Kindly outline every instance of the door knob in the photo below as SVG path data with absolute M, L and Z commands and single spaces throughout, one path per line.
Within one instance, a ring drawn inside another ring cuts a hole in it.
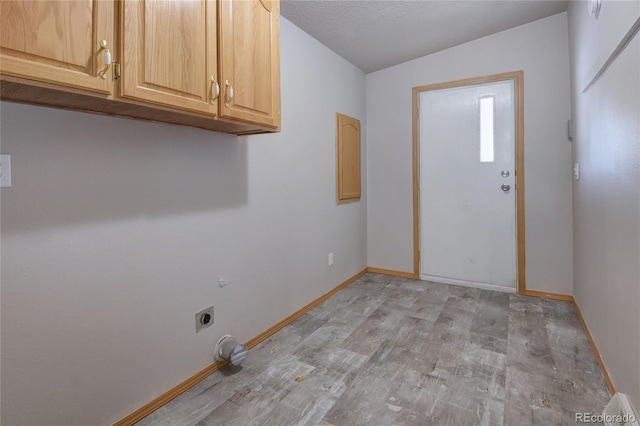
M 504 178 L 506 178 L 510 176 L 510 172 L 508 170 L 504 170 L 501 172 L 501 176 Z
M 506 184 L 502 184 L 501 187 L 501 188 L 504 192 L 508 192 L 510 189 L 510 185 Z

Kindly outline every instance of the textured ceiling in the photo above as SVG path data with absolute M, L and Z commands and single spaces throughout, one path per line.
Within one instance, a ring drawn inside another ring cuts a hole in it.
M 478 0 L 474 1 L 440 0 L 425 1 L 420 0 L 281 0 L 281 14 L 296 25 L 366 73 L 372 72 L 498 32 L 562 12 L 566 10 L 568 1 L 544 0 Z

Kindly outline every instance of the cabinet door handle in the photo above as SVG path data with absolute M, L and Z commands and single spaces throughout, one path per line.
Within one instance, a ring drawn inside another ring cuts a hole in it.
M 225 102 L 225 106 L 228 107 L 229 107 L 234 95 L 233 92 L 233 88 L 229 83 L 227 79 L 225 82 L 227 89 L 227 99 Z
M 214 76 L 213 75 L 209 78 L 211 79 L 213 96 L 211 97 L 210 102 L 211 104 L 215 104 L 215 103 L 219 96 L 220 92 L 220 87 Z
M 107 79 L 107 72 L 111 63 L 111 55 L 110 51 L 107 47 L 106 49 L 107 44 L 107 40 L 102 40 L 100 44 L 102 50 L 103 48 L 104 50 L 104 68 L 99 72 L 99 76 L 103 79 Z

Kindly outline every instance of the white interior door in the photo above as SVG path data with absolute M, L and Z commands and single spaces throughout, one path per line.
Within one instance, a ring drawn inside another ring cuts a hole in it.
M 515 126 L 514 80 L 498 82 L 447 89 L 421 92 L 419 109 L 420 177 L 420 274 L 422 279 L 448 283 L 509 290 L 516 288 Z

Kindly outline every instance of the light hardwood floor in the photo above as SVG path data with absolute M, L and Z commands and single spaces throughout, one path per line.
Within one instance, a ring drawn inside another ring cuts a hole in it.
M 369 273 L 254 348 L 243 366 L 236 369 L 223 369 L 142 420 L 138 425 L 392 425 L 573 425 L 576 412 L 600 413 L 610 398 L 604 378 L 575 311 L 570 303 L 453 286 Z

